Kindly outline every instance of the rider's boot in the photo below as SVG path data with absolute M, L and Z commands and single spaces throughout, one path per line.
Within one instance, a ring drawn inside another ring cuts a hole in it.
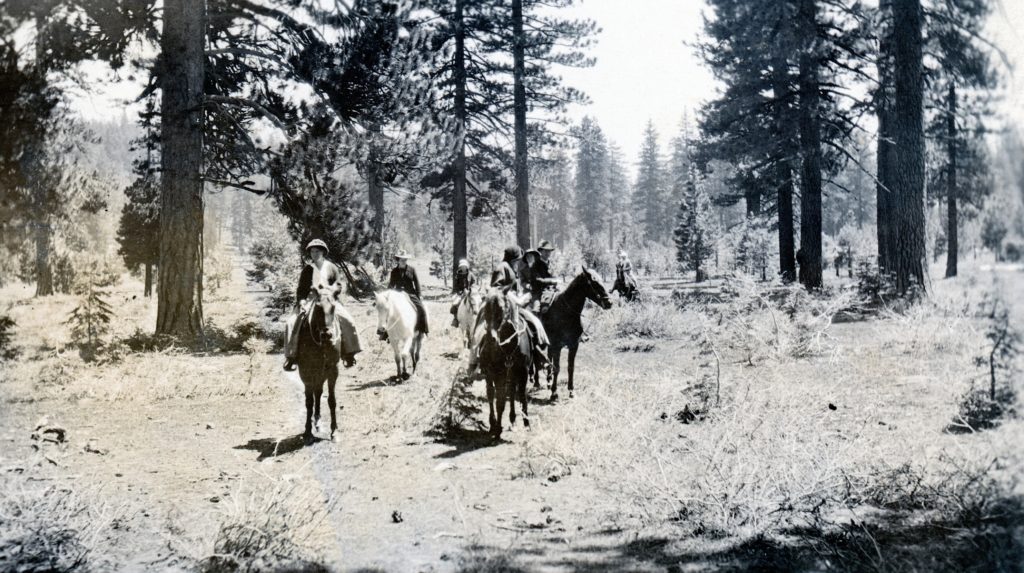
M 294 371 L 296 367 L 296 362 L 294 357 L 288 357 L 283 367 L 284 371 Z

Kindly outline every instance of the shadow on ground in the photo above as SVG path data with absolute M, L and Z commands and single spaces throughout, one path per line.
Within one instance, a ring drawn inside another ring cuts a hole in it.
M 1024 513 L 1015 512 L 974 524 L 927 519 L 924 512 L 903 513 L 878 520 L 831 525 L 825 529 L 809 527 L 791 528 L 774 537 L 756 537 L 732 544 L 720 534 L 680 528 L 677 537 L 643 537 L 624 543 L 602 543 L 600 533 L 590 537 L 590 543 L 572 544 L 567 551 L 524 552 L 501 547 L 475 545 L 468 547 L 459 572 L 509 571 L 513 572 L 553 569 L 557 568 L 592 572 L 643 571 L 725 571 L 729 572 L 824 571 L 857 572 L 863 571 L 1024 572 Z M 554 544 L 565 543 L 560 534 L 538 541 Z
M 268 458 L 277 457 L 295 452 L 307 446 L 326 440 L 315 436 L 310 444 L 306 444 L 303 434 L 282 439 L 268 438 L 253 439 L 243 445 L 235 446 L 234 449 L 255 451 L 259 453 L 257 461 L 262 461 Z
M 438 439 L 437 442 L 453 447 L 452 448 L 434 456 L 437 459 L 449 459 L 458 457 L 466 453 L 507 443 L 501 439 L 495 439 L 488 431 L 481 429 L 463 429 L 459 428 Z

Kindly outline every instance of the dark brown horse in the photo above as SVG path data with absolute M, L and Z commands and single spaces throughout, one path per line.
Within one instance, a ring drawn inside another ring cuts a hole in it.
M 334 307 L 327 297 L 316 301 L 296 326 L 299 330 L 297 357 L 298 372 L 305 389 L 306 419 L 304 437 L 307 444 L 313 441 L 313 420 L 319 427 L 321 398 L 326 381 L 328 390 L 328 404 L 331 415 L 331 440 L 337 429 L 335 388 L 339 372 L 338 365 L 340 354 L 337 343 L 340 335 L 335 326 Z
M 541 319 L 550 341 L 549 352 L 550 367 L 549 380 L 551 387 L 551 400 L 557 400 L 557 382 L 560 366 L 560 355 L 563 348 L 568 348 L 568 387 L 571 398 L 574 390 L 574 364 L 583 330 L 581 317 L 586 301 L 590 300 L 604 309 L 610 309 L 612 304 L 605 289 L 589 270 L 583 267 L 581 273 L 575 277 L 565 289 L 555 296 L 546 312 L 542 314 Z
M 506 399 L 510 406 L 509 423 L 514 425 L 516 419 L 515 400 L 519 399 L 522 409 L 524 426 L 529 427 L 528 404 L 526 393 L 527 383 L 532 365 L 532 342 L 527 324 L 520 314 L 519 306 L 510 300 L 507 295 L 499 291 L 491 291 L 485 298 L 480 310 L 479 324 L 485 328 L 479 343 L 479 367 L 485 378 L 489 408 L 490 431 L 495 438 L 500 438 L 505 404 Z

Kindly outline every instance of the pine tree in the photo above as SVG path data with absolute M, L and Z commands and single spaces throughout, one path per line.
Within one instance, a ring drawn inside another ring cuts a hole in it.
M 157 120 L 154 103 L 151 98 L 141 116 L 144 136 L 132 144 L 136 151 L 142 150 L 143 154 L 134 161 L 133 166 L 137 179 L 124 190 L 127 200 L 123 205 L 117 231 L 118 252 L 128 269 L 133 270 L 140 266 L 144 266 L 144 296 L 149 297 L 152 293 L 153 267 L 159 263 L 159 210 L 160 206 L 158 165 L 159 161 L 159 146 Z
M 609 193 L 607 172 L 608 162 L 607 142 L 601 129 L 595 120 L 588 116 L 583 118 L 575 133 L 577 144 L 574 187 L 575 191 L 576 208 L 580 221 L 592 237 L 601 232 L 609 215 Z
M 626 238 L 625 233 L 634 223 L 630 207 L 632 200 L 630 186 L 620 148 L 613 142 L 609 141 L 608 145 L 606 170 L 607 176 L 607 186 L 608 208 L 607 218 L 609 241 L 609 249 L 614 250 L 617 245 L 622 245 Z
M 681 200 L 676 214 L 674 235 L 678 261 L 682 269 L 695 272 L 695 282 L 701 282 L 707 278 L 706 261 L 715 255 L 715 236 L 713 224 L 713 215 L 710 199 L 703 185 L 697 181 L 696 171 L 692 170 L 687 181 L 685 192 Z
M 649 120 L 645 129 L 639 159 L 638 172 L 633 194 L 634 208 L 641 222 L 645 240 L 653 242 L 661 242 L 666 239 L 670 226 L 666 221 L 666 216 L 671 217 L 671 210 L 666 208 L 665 177 L 657 139 L 658 135 L 654 128 L 653 123 Z

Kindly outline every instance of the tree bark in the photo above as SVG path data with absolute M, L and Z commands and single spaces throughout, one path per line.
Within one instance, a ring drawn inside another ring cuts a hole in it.
M 810 289 L 822 287 L 822 226 L 821 193 L 822 189 L 820 135 L 820 100 L 818 76 L 818 64 L 814 50 L 817 26 L 815 0 L 801 0 L 798 16 L 799 32 L 802 36 L 799 63 L 799 115 L 800 142 L 802 154 L 801 189 L 800 248 L 802 252 L 802 259 L 799 271 L 801 284 Z
M 146 298 L 151 297 L 152 293 L 152 263 L 145 263 L 145 272 L 144 295 Z
M 756 217 L 760 215 L 761 211 L 761 195 L 759 191 L 751 191 L 749 190 L 745 192 L 745 204 L 747 217 Z
M 515 156 L 514 164 L 516 210 L 516 235 L 519 246 L 524 249 L 530 248 L 530 221 L 526 114 L 527 108 L 525 85 L 525 35 L 523 27 L 523 0 L 512 0 L 513 50 L 513 69 L 514 91 L 513 95 Z
M 781 278 L 786 284 L 796 280 L 796 269 L 793 215 L 793 169 L 787 156 L 779 160 L 776 167 L 778 227 L 778 236 Z M 785 143 L 784 154 L 788 155 L 791 149 L 790 142 L 791 125 L 784 112 L 786 106 L 781 102 L 790 89 L 788 66 L 785 56 L 780 53 L 775 56 L 772 75 L 773 90 L 776 103 L 774 110 L 776 130 Z
M 37 216 L 34 225 L 35 259 L 36 296 L 48 296 L 54 293 L 52 268 L 50 264 L 50 226 L 45 209 L 45 203 L 36 204 Z M 43 185 L 41 178 L 33 177 L 33 185 L 39 186 Z
M 892 47 L 893 43 L 891 15 L 892 5 L 891 1 L 881 0 L 880 9 L 885 16 L 890 19 L 880 36 L 879 51 L 877 63 L 880 83 L 876 103 L 876 113 L 878 121 L 878 131 L 876 153 L 876 231 L 878 255 L 879 274 L 886 275 L 894 270 L 893 251 L 893 231 L 892 168 L 895 150 L 892 144 L 892 122 L 893 90 Z
M 897 292 L 905 294 L 916 288 L 925 289 L 924 279 L 926 254 L 925 241 L 924 188 L 925 167 L 924 162 L 923 105 L 922 16 L 920 0 L 893 0 L 895 96 L 893 120 L 895 155 L 893 174 L 894 226 L 893 259 Z
M 374 262 L 383 268 L 385 262 L 383 249 L 385 212 L 384 201 L 384 187 L 381 183 L 377 167 L 378 155 L 374 146 L 368 156 L 366 174 L 369 202 L 372 213 L 371 222 L 372 237 L 377 249 L 376 258 Z M 378 131 L 375 126 L 370 131 Z
M 958 266 L 958 223 L 956 145 L 957 134 L 956 121 L 957 102 L 955 84 L 951 81 L 949 86 L 948 103 L 947 132 L 948 171 L 947 190 L 947 252 L 945 276 L 948 278 L 957 276 Z
M 161 168 L 160 255 L 158 273 L 158 310 L 156 332 L 191 339 L 202 335 L 203 323 L 202 300 L 203 246 L 203 184 L 201 179 L 203 154 L 203 115 L 204 49 L 206 18 L 206 0 L 165 0 L 163 14 L 163 30 L 161 38 L 162 90 L 161 113 Z
M 453 219 L 453 268 L 457 268 L 459 260 L 467 257 L 468 252 L 467 237 L 467 224 L 468 210 L 466 192 L 466 182 L 467 174 L 465 144 L 465 137 L 467 122 L 466 95 L 465 43 L 464 0 L 456 0 L 455 13 L 455 43 L 454 66 L 455 100 L 454 110 L 458 131 L 454 162 L 452 209 Z

